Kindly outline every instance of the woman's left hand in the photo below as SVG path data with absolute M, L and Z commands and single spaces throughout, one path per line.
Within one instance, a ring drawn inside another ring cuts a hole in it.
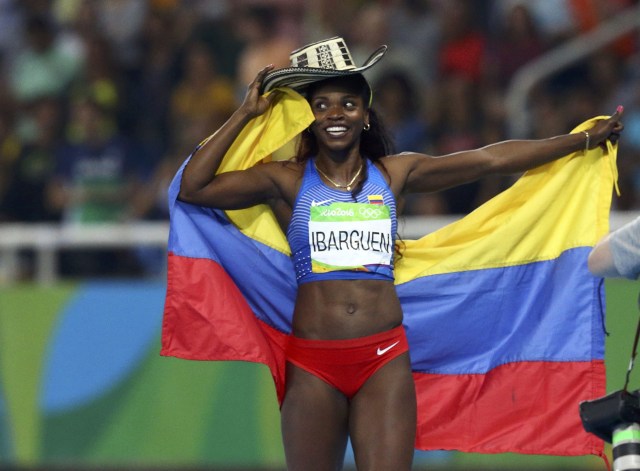
M 618 106 L 617 110 L 610 118 L 598 121 L 592 128 L 588 129 L 589 137 L 589 149 L 599 146 L 606 148 L 606 141 L 608 140 L 615 144 L 619 138 L 620 134 L 624 128 L 624 126 L 620 119 L 624 111 L 623 106 Z

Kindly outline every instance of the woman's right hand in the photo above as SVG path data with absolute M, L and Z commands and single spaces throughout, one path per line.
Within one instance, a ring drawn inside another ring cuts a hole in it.
M 618 106 L 617 110 L 610 118 L 601 120 L 594 124 L 594 126 L 588 130 L 590 137 L 588 147 L 591 149 L 599 146 L 606 149 L 606 141 L 608 140 L 613 143 L 617 142 L 624 127 L 624 126 L 621 120 L 624 110 L 623 106 Z
M 226 172 L 221 175 L 216 175 L 223 158 L 241 132 L 250 120 L 266 112 L 278 94 L 272 93 L 262 97 L 260 90 L 264 78 L 274 67 L 270 65 L 261 70 L 249 86 L 243 102 L 224 124 L 200 145 L 184 169 L 178 198 L 183 202 L 223 209 L 237 209 L 261 203 L 273 197 L 277 192 L 272 179 L 263 172 L 252 169 L 240 172 Z
M 239 108 L 251 118 L 253 118 L 262 114 L 270 107 L 276 95 L 272 93 L 266 96 L 260 95 L 260 90 L 264 79 L 267 74 L 274 69 L 274 65 L 268 65 L 258 72 L 254 80 L 249 85 L 244 100 Z

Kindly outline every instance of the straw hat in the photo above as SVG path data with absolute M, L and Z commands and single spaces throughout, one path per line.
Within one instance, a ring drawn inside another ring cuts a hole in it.
M 346 76 L 361 73 L 376 64 L 383 56 L 387 49 L 386 45 L 380 46 L 365 62 L 360 68 L 355 65 L 344 39 L 340 37 L 334 37 L 304 46 L 290 53 L 290 67 L 275 70 L 266 75 L 262 85 L 263 93 L 278 87 L 289 87 L 299 91 L 311 83 L 330 78 Z

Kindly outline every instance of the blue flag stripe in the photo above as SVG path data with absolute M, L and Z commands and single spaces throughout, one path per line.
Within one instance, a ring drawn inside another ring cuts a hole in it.
M 578 248 L 564 252 L 558 259 L 500 268 L 462 272 L 419 278 L 398 286 L 398 292 L 404 306 L 414 371 L 444 374 L 470 374 L 485 373 L 497 366 L 517 361 L 588 361 L 604 358 L 604 334 L 601 299 L 602 291 L 594 298 L 594 291 L 600 282 L 588 272 L 585 261 L 589 248 Z

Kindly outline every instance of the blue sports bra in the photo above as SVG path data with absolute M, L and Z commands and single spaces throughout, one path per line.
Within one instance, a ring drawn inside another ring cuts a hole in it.
M 315 159 L 309 159 L 305 168 L 301 187 L 294 205 L 292 217 L 287 232 L 287 237 L 291 250 L 298 284 L 314 281 L 342 279 L 370 279 L 393 280 L 393 261 L 397 220 L 395 199 L 383 175 L 369 159 L 365 159 L 367 176 L 354 202 L 352 194 L 329 187 L 322 181 L 314 165 Z

